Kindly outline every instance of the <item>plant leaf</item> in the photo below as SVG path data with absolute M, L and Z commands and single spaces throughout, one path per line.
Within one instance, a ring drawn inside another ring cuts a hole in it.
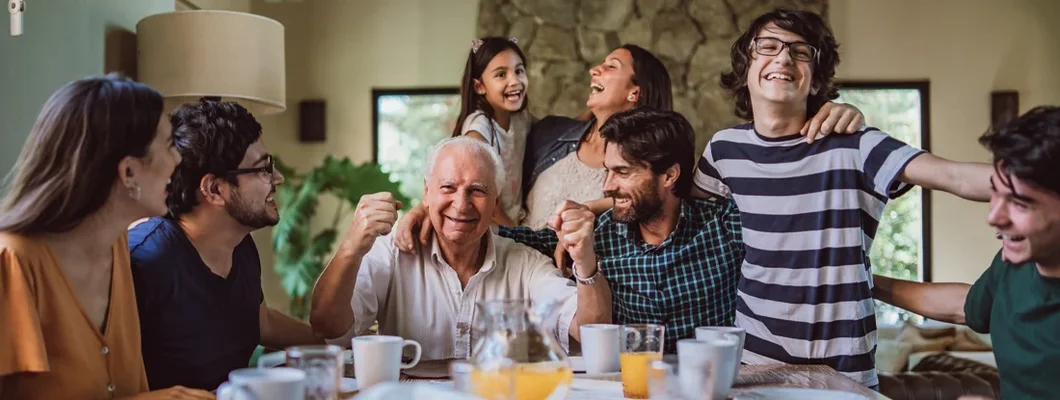
M 352 212 L 362 195 L 388 191 L 407 208 L 411 206 L 410 200 L 399 191 L 399 183 L 391 181 L 389 174 L 383 172 L 379 164 L 369 163 L 354 165 L 347 156 L 340 159 L 327 155 L 319 166 L 302 175 L 276 158 L 277 170 L 285 175 L 286 183 L 277 187 L 277 197 L 280 207 L 280 220 L 273 231 L 273 246 L 276 255 L 274 269 L 281 278 L 281 283 L 291 300 L 291 313 L 296 317 L 304 319 L 309 309 L 309 294 L 316 280 L 324 270 L 327 260 L 339 235 L 337 227 L 338 219 L 314 234 L 310 224 L 317 212 L 320 196 L 330 193 L 349 205 L 346 209 Z

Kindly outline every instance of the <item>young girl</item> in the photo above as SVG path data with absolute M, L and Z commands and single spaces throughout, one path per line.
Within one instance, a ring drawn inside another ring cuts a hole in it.
M 504 187 L 500 188 L 500 206 L 493 217 L 494 224 L 508 226 L 518 226 L 526 215 L 522 205 L 522 166 L 527 134 L 531 124 L 531 118 L 527 110 L 528 100 L 526 94 L 528 79 L 526 72 L 526 59 L 515 38 L 488 37 L 473 40 L 466 64 L 461 84 L 461 109 L 454 128 L 453 136 L 467 135 L 485 141 L 499 153 L 505 168 Z

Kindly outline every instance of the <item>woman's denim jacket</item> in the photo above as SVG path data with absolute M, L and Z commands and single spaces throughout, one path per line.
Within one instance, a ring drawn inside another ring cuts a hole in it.
M 583 121 L 561 116 L 548 116 L 533 124 L 528 135 L 524 159 L 523 175 L 523 190 L 524 204 L 527 195 L 542 172 L 570 153 L 577 150 L 579 143 L 590 130 L 596 120 Z

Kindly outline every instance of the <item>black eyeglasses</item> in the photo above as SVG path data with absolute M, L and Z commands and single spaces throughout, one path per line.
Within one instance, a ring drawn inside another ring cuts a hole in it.
M 273 182 L 275 174 L 275 164 L 271 155 L 267 155 L 266 158 L 267 166 L 261 167 L 236 169 L 224 172 L 226 175 L 255 174 L 265 182 L 270 184 Z
M 776 38 L 764 37 L 759 37 L 752 40 L 752 47 L 757 54 L 768 56 L 777 56 L 785 47 L 789 48 L 789 56 L 795 60 L 805 62 L 811 62 L 815 61 L 818 55 L 818 50 L 813 46 L 804 42 L 785 42 Z

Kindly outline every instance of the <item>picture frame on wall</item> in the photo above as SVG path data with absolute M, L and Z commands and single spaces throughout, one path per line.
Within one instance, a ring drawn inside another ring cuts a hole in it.
M 1005 90 L 1000 91 L 995 91 L 991 92 L 991 128 L 995 131 L 1017 117 L 1019 113 L 1019 94 L 1017 91 Z
M 401 182 L 401 192 L 418 204 L 423 195 L 423 180 L 429 151 L 438 142 L 452 135 L 460 107 L 459 87 L 437 87 L 433 88 L 377 88 L 372 90 L 373 161 L 381 166 L 382 170 L 390 174 L 393 180 Z

